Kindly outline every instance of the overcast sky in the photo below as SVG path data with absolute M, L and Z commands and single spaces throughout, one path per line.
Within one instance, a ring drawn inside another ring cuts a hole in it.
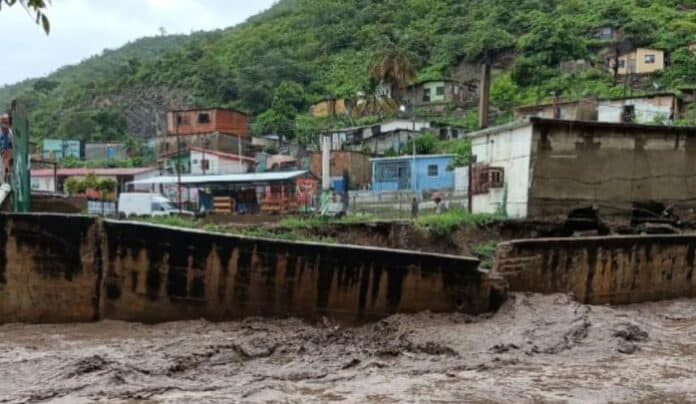
M 232 26 L 271 6 L 276 0 L 52 0 L 52 5 L 47 11 L 51 24 L 51 32 L 48 37 L 20 5 L 9 8 L 3 7 L 0 13 L 0 30 L 3 34 L 0 64 L 0 86 L 29 78 L 42 76 L 64 65 L 76 63 L 107 48 L 113 49 L 140 37 L 157 35 L 161 26 L 169 33 L 189 33 L 193 30 L 208 30 Z

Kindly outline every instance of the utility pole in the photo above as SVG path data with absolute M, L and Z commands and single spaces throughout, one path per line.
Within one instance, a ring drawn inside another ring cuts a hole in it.
M 413 158 L 412 181 L 414 188 L 414 192 L 418 193 L 417 192 L 418 186 L 417 182 L 416 169 L 416 127 L 415 108 L 415 104 L 411 104 L 411 116 L 413 128 L 413 141 L 412 148 Z
M 475 155 L 471 154 L 469 159 L 468 170 L 468 188 L 467 192 L 468 204 L 468 212 L 473 214 L 473 186 L 474 182 L 473 179 L 474 165 L 477 159 Z
M 488 127 L 489 121 L 489 101 L 490 95 L 491 73 L 491 61 L 489 53 L 487 52 L 482 66 L 480 82 L 479 118 L 479 129 L 484 129 Z
M 176 129 L 177 155 L 176 163 L 177 177 L 177 193 L 179 212 L 180 216 L 182 213 L 182 203 L 181 186 L 182 188 L 181 179 L 181 148 L 179 128 L 180 120 L 180 112 L 177 111 L 175 118 Z

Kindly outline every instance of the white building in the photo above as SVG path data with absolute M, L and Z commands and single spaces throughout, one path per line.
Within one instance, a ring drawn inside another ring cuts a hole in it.
M 476 157 L 476 164 L 472 172 L 472 207 L 474 213 L 495 213 L 503 209 L 510 218 L 523 218 L 527 217 L 528 193 L 530 178 L 529 171 L 531 160 L 532 126 L 529 121 L 521 121 L 476 132 L 469 135 L 472 143 L 472 155 Z
M 255 159 L 249 157 L 233 154 L 195 148 L 190 148 L 190 166 L 192 175 L 216 175 L 246 173 L 253 171 L 256 164 Z
M 520 121 L 470 134 L 472 153 L 476 160 L 472 168 L 472 208 L 475 213 L 505 213 L 509 218 L 564 219 L 575 210 L 598 209 L 603 217 L 630 217 L 636 203 L 657 202 L 673 207 L 677 214 L 695 209 L 694 195 L 696 181 L 693 177 L 693 141 L 696 137 L 696 128 L 658 125 L 532 118 L 526 121 Z

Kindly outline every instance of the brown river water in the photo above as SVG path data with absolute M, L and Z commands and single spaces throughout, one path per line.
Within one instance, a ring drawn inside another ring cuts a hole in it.
M 0 327 L 0 402 L 185 402 L 468 402 L 477 403 L 502 402 L 696 402 L 696 300 L 680 300 L 620 307 L 584 306 L 563 295 L 548 296 L 516 294 L 494 315 L 474 317 L 463 314 L 438 314 L 398 315 L 376 323 L 355 327 L 341 327 L 326 321 L 313 325 L 294 319 L 273 320 L 257 319 L 217 324 L 201 321 L 171 323 L 152 326 L 108 321 L 90 324 L 52 325 L 8 325 Z

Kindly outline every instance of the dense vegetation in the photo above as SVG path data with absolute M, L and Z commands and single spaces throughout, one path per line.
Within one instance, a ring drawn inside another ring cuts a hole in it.
M 169 89 L 188 96 L 180 101 L 196 106 L 217 105 L 235 107 L 260 116 L 255 127 L 279 129 L 290 136 L 305 135 L 334 123 L 309 119 L 302 113 L 310 103 L 325 95 L 353 97 L 359 90 L 368 94 L 375 89 L 374 70 L 375 56 L 396 49 L 408 58 L 420 79 L 451 76 L 462 63 L 479 64 L 485 57 L 494 60 L 513 55 L 496 74 L 491 97 L 496 109 L 505 112 L 515 105 L 549 97 L 554 92 L 565 97 L 620 95 L 625 88 L 600 66 L 575 76 L 562 74 L 557 68 L 561 61 L 580 58 L 594 59 L 597 51 L 605 45 L 593 37 L 601 27 L 610 26 L 623 30 L 622 40 L 633 45 L 659 47 L 671 52 L 672 65 L 654 80 L 660 89 L 674 89 L 696 83 L 696 56 L 685 47 L 696 38 L 696 5 L 690 0 L 281 0 L 276 6 L 236 27 L 212 33 L 146 38 L 60 70 L 44 79 L 30 80 L 0 89 L 0 106 L 19 96 L 27 100 L 32 111 L 32 134 L 37 138 L 48 136 L 114 140 L 134 131 L 120 114 L 126 97 L 136 104 L 143 89 Z M 161 99 L 162 108 L 172 104 Z

